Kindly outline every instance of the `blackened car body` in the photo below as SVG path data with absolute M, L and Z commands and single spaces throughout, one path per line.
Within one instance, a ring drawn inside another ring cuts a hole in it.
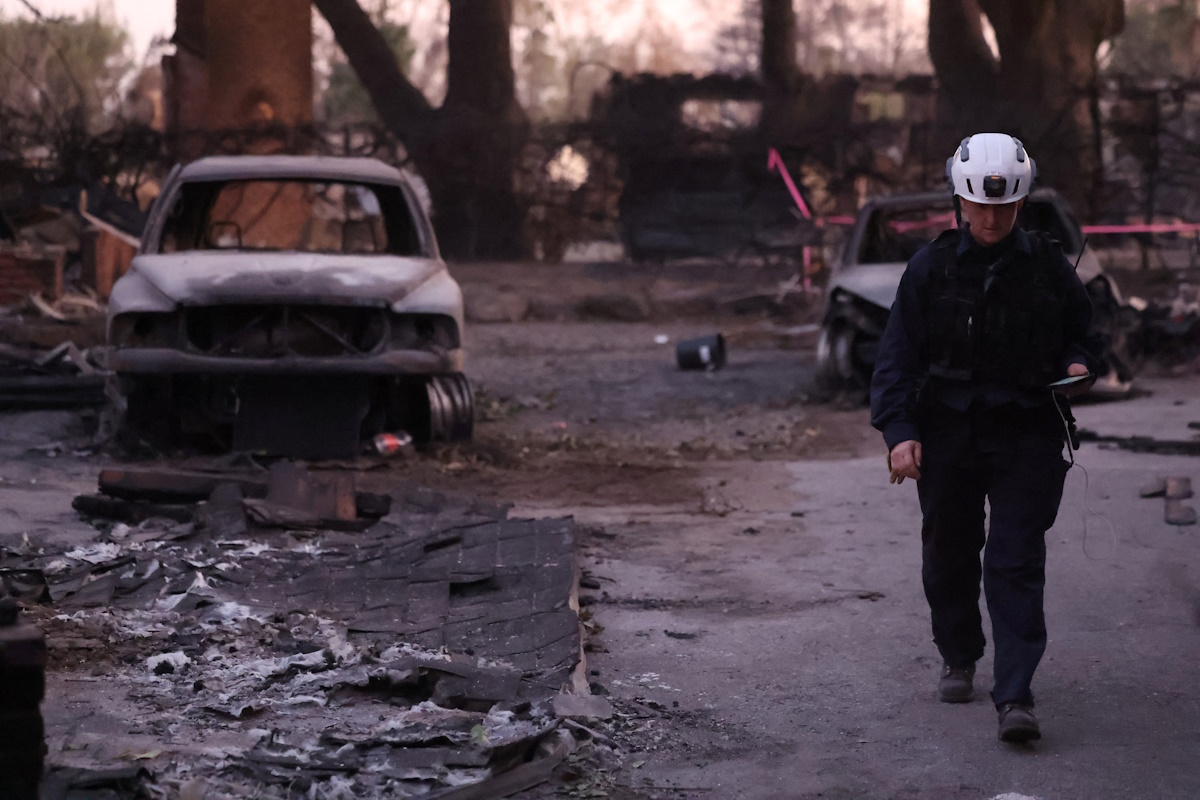
M 433 230 L 414 186 L 403 172 L 375 160 L 308 156 L 234 156 L 205 158 L 173 170 L 154 205 L 131 270 L 114 285 L 106 321 L 111 363 L 128 403 L 127 419 L 133 428 L 156 433 L 212 435 L 238 449 L 327 455 L 353 452 L 364 435 L 402 427 L 418 439 L 464 439 L 472 434 L 472 399 L 463 368 L 463 295 L 441 259 Z

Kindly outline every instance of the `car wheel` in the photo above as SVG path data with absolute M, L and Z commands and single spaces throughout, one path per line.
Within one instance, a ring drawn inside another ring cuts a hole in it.
M 410 434 L 417 445 L 426 445 L 435 442 L 451 442 L 468 441 L 472 438 L 474 421 L 473 393 L 468 379 L 460 373 L 433 375 L 399 381 L 391 388 L 385 425 L 392 431 L 404 430 Z
M 456 373 L 449 375 L 431 376 L 427 386 L 430 409 L 432 438 L 449 442 L 468 441 L 472 438 L 474 417 L 473 402 L 473 393 L 466 376 L 460 373 Z
M 869 370 L 856 355 L 861 345 L 862 336 L 854 325 L 845 320 L 837 320 L 823 328 L 817 346 L 817 362 L 819 379 L 827 387 L 833 390 L 860 389 L 865 388 L 869 380 Z

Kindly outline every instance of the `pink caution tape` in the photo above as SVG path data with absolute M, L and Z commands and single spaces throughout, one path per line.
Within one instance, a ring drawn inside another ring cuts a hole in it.
M 1200 223 L 1142 223 L 1140 224 L 1106 225 L 1087 225 L 1081 226 L 1083 233 L 1088 234 L 1157 233 L 1200 232 Z
M 827 225 L 853 225 L 856 217 L 843 215 L 823 217 L 814 217 L 788 170 L 782 157 L 775 148 L 768 148 L 768 170 L 777 170 L 801 215 L 819 227 Z M 1175 222 L 1171 223 L 1152 223 L 1085 225 L 1081 227 L 1083 234 L 1178 233 L 1200 233 L 1200 223 Z M 889 223 L 892 229 L 901 233 L 949 223 L 955 218 L 951 212 L 921 221 L 898 221 Z M 804 247 L 804 262 L 807 266 L 811 257 L 810 248 Z
M 781 175 L 787 188 L 803 217 L 807 220 L 812 220 L 812 214 L 789 173 L 783 160 L 777 150 L 769 148 L 768 169 L 777 169 Z M 802 251 L 802 258 L 803 272 L 807 275 L 812 262 L 812 251 L 810 246 L 803 246 Z

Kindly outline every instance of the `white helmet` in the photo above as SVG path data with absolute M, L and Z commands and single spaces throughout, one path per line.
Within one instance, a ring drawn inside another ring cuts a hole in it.
M 1014 202 L 1027 196 L 1036 177 L 1036 167 L 1020 140 L 1007 134 L 997 133 L 981 133 L 963 139 L 955 154 L 946 163 L 946 174 L 955 195 L 982 204 L 1005 204 Z

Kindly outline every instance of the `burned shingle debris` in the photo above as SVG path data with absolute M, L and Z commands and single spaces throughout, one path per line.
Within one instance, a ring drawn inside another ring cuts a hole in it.
M 128 687 L 129 715 L 151 718 L 163 741 L 152 748 L 156 785 L 171 790 L 203 774 L 213 796 L 314 797 L 354 796 L 495 797 L 510 784 L 529 786 L 546 779 L 571 746 L 550 701 L 582 671 L 572 520 L 509 520 L 506 508 L 410 486 L 396 488 L 388 513 L 360 530 L 260 527 L 253 513 L 237 518 L 238 499 L 280 499 L 316 475 L 289 467 L 209 484 L 194 472 L 165 488 L 142 472 L 107 473 L 101 483 L 127 503 L 168 501 L 208 511 L 185 523 L 153 517 L 135 526 L 101 520 L 99 540 L 61 553 L 12 553 L 4 565 L 44 573 L 53 606 L 45 608 L 53 663 L 86 646 L 88 664 L 104 663 L 102 680 Z M 313 516 L 324 521 L 361 510 L 363 498 L 335 479 L 332 493 L 307 487 L 287 502 L 326 508 Z M 101 744 L 82 750 L 51 741 L 51 760 L 68 756 L 73 765 L 108 767 Z M 232 728 L 248 739 L 240 748 L 198 748 L 193 743 L 224 735 Z

